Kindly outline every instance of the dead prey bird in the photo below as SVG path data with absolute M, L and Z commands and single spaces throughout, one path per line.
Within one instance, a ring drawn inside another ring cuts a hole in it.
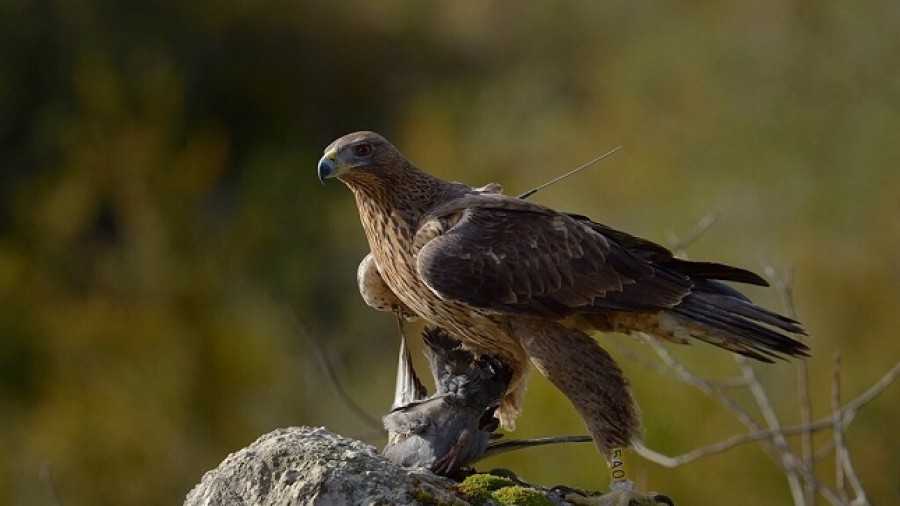
M 382 419 L 390 439 L 382 454 L 388 459 L 404 467 L 423 467 L 443 476 L 453 474 L 460 468 L 482 458 L 499 425 L 499 420 L 494 416 L 512 376 L 512 369 L 494 357 L 484 356 L 476 360 L 472 353 L 462 347 L 460 342 L 438 327 L 430 326 L 423 331 L 423 338 L 427 348 L 426 354 L 434 379 L 436 390 L 434 395 L 426 398 L 426 392 L 415 372 L 405 340 L 401 342 L 395 398 L 392 411 Z
M 391 412 L 382 419 L 389 439 L 383 453 L 388 459 L 404 467 L 422 467 L 442 475 L 453 475 L 460 469 L 486 458 L 510 451 L 550 444 L 591 442 L 590 436 L 566 436 L 519 440 L 500 440 L 502 434 L 498 433 L 499 421 L 495 416 L 497 407 L 508 385 L 513 371 L 495 357 L 487 356 L 476 358 L 472 352 L 462 347 L 461 342 L 439 327 L 427 326 L 423 331 L 423 340 L 426 345 L 426 355 L 436 388 L 435 394 L 429 397 L 415 370 L 405 338 L 402 333 L 394 401 Z

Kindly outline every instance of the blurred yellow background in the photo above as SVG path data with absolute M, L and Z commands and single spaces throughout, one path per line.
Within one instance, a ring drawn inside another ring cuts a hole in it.
M 843 352 L 843 398 L 859 394 L 900 359 L 897 325 L 900 296 L 900 3 L 892 0 L 796 2 L 383 2 L 6 0 L 0 14 L 0 503 L 14 505 L 177 505 L 206 470 L 268 430 L 291 425 L 318 425 L 380 445 L 384 441 L 338 399 L 310 340 L 318 338 L 349 393 L 375 417 L 391 404 L 397 340 L 392 316 L 367 309 L 356 291 L 355 268 L 367 250 L 351 195 L 338 183 L 320 186 L 315 171 L 320 152 L 332 139 L 356 129 L 374 129 L 391 139 L 414 163 L 443 178 L 479 185 L 497 180 L 515 195 L 621 144 L 624 151 L 584 173 L 536 194 L 533 199 L 663 243 L 670 234 L 683 235 L 704 215 L 715 211 L 719 222 L 688 250 L 694 259 L 712 259 L 760 271 L 761 258 L 794 272 L 797 311 L 811 333 L 814 415 L 827 415 L 832 351 Z M 633 459 L 631 467 L 647 488 L 667 493 L 679 504 L 788 504 L 791 496 L 781 473 L 758 447 L 750 445 L 674 470 Z M 647 446 L 672 454 L 713 442 L 743 430 L 728 413 L 689 387 L 645 369 L 614 351 L 630 378 L 644 414 Z M 865 486 L 878 504 L 900 503 L 900 408 L 897 385 L 861 410 L 847 437 Z M 606 485 L 605 462 L 590 445 L 521 451 L 481 465 L 510 467 L 532 482 L 598 488 Z M 585 432 L 581 421 L 561 395 L 534 373 L 516 438 Z M 794 365 L 757 366 L 786 424 L 798 423 Z M 704 377 L 734 374 L 729 354 L 699 343 L 671 350 Z M 774 289 L 746 291 L 766 307 L 783 308 Z M 833 475 L 829 459 L 818 468 L 825 480 Z M 630 345 L 639 354 L 652 357 L 647 346 Z

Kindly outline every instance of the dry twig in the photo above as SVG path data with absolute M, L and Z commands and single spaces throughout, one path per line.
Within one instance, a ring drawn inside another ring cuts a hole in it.
M 648 460 L 667 467 L 676 467 L 712 455 L 720 454 L 742 444 L 756 441 L 784 472 L 796 506 L 815 506 L 817 494 L 833 505 L 868 505 L 869 501 L 852 461 L 845 436 L 845 431 L 861 408 L 890 386 L 900 375 L 900 361 L 864 392 L 846 404 L 841 405 L 840 392 L 840 361 L 837 353 L 832 381 L 831 412 L 829 416 L 813 421 L 808 365 L 800 360 L 797 366 L 797 383 L 800 408 L 800 422 L 798 426 L 784 427 L 764 387 L 746 358 L 735 356 L 741 372 L 740 379 L 712 380 L 699 377 L 681 363 L 660 343 L 653 339 L 645 338 L 659 359 L 659 363 L 638 357 L 636 361 L 645 367 L 664 375 L 674 376 L 683 382 L 696 388 L 728 410 L 747 428 L 748 432 L 673 457 L 657 452 L 639 444 L 635 448 L 637 453 Z M 781 296 L 788 316 L 795 317 L 792 293 L 793 277 L 791 271 L 779 276 L 770 263 L 764 262 L 765 272 Z M 671 248 L 683 257 L 685 248 L 697 240 L 715 222 L 715 216 L 711 214 L 703 218 L 682 241 L 673 236 Z M 769 429 L 763 429 L 749 411 L 736 402 L 725 388 L 744 387 L 750 391 L 756 404 L 756 409 L 767 423 Z M 833 450 L 835 452 L 836 470 L 834 490 L 823 484 L 815 474 L 814 464 Z M 816 431 L 832 429 L 832 439 L 816 451 L 811 438 Z M 799 456 L 788 444 L 787 437 L 800 436 L 801 451 Z M 633 353 L 621 346 L 624 354 L 634 357 Z
M 815 488 L 812 484 L 814 477 L 814 450 L 811 430 L 805 430 L 800 435 L 801 444 L 800 467 L 804 475 L 804 506 L 816 506 L 816 499 Z M 783 274 L 779 274 L 772 263 L 763 258 L 762 263 L 765 275 L 772 283 L 777 292 L 781 297 L 786 316 L 796 319 L 796 311 L 793 301 L 793 270 L 786 270 Z M 806 360 L 800 360 L 795 363 L 800 421 L 801 427 L 808 427 L 812 420 L 812 406 L 809 381 L 809 368 Z
M 298 314 L 285 301 L 282 305 L 287 316 L 297 332 L 306 336 L 319 360 L 321 365 L 326 372 L 340 399 L 358 418 L 371 428 L 378 432 L 376 437 L 381 436 L 383 429 L 381 421 L 371 415 L 355 401 L 353 397 L 345 390 L 321 342 L 300 320 Z M 368 435 L 358 439 L 372 439 Z

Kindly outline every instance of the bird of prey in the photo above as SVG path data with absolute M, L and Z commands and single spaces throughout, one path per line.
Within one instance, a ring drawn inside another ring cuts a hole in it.
M 749 271 L 716 263 L 680 260 L 664 247 L 595 222 L 584 216 L 557 211 L 536 203 L 503 194 L 498 186 L 475 188 L 434 177 L 412 164 L 388 141 L 374 132 L 357 132 L 341 137 L 328 146 L 318 165 L 319 180 L 337 178 L 352 190 L 371 252 L 362 262 L 357 276 L 365 302 L 377 309 L 420 318 L 449 331 L 477 354 L 494 355 L 514 371 L 497 413 L 504 427 L 510 429 L 521 408 L 529 360 L 575 405 L 600 451 L 611 461 L 639 436 L 639 415 L 621 369 L 588 333 L 593 331 L 638 332 L 680 344 L 695 338 L 768 363 L 774 357 L 807 355 L 807 347 L 795 338 L 805 332 L 798 322 L 756 305 L 721 280 L 765 286 L 766 281 Z

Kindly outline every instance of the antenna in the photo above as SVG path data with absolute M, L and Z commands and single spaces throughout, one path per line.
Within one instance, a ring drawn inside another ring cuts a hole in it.
M 558 182 L 583 170 L 610 156 L 620 150 L 623 147 L 620 145 L 604 154 L 570 171 L 538 186 L 519 195 L 518 198 L 522 199 L 526 199 L 538 191 L 542 189 Z

